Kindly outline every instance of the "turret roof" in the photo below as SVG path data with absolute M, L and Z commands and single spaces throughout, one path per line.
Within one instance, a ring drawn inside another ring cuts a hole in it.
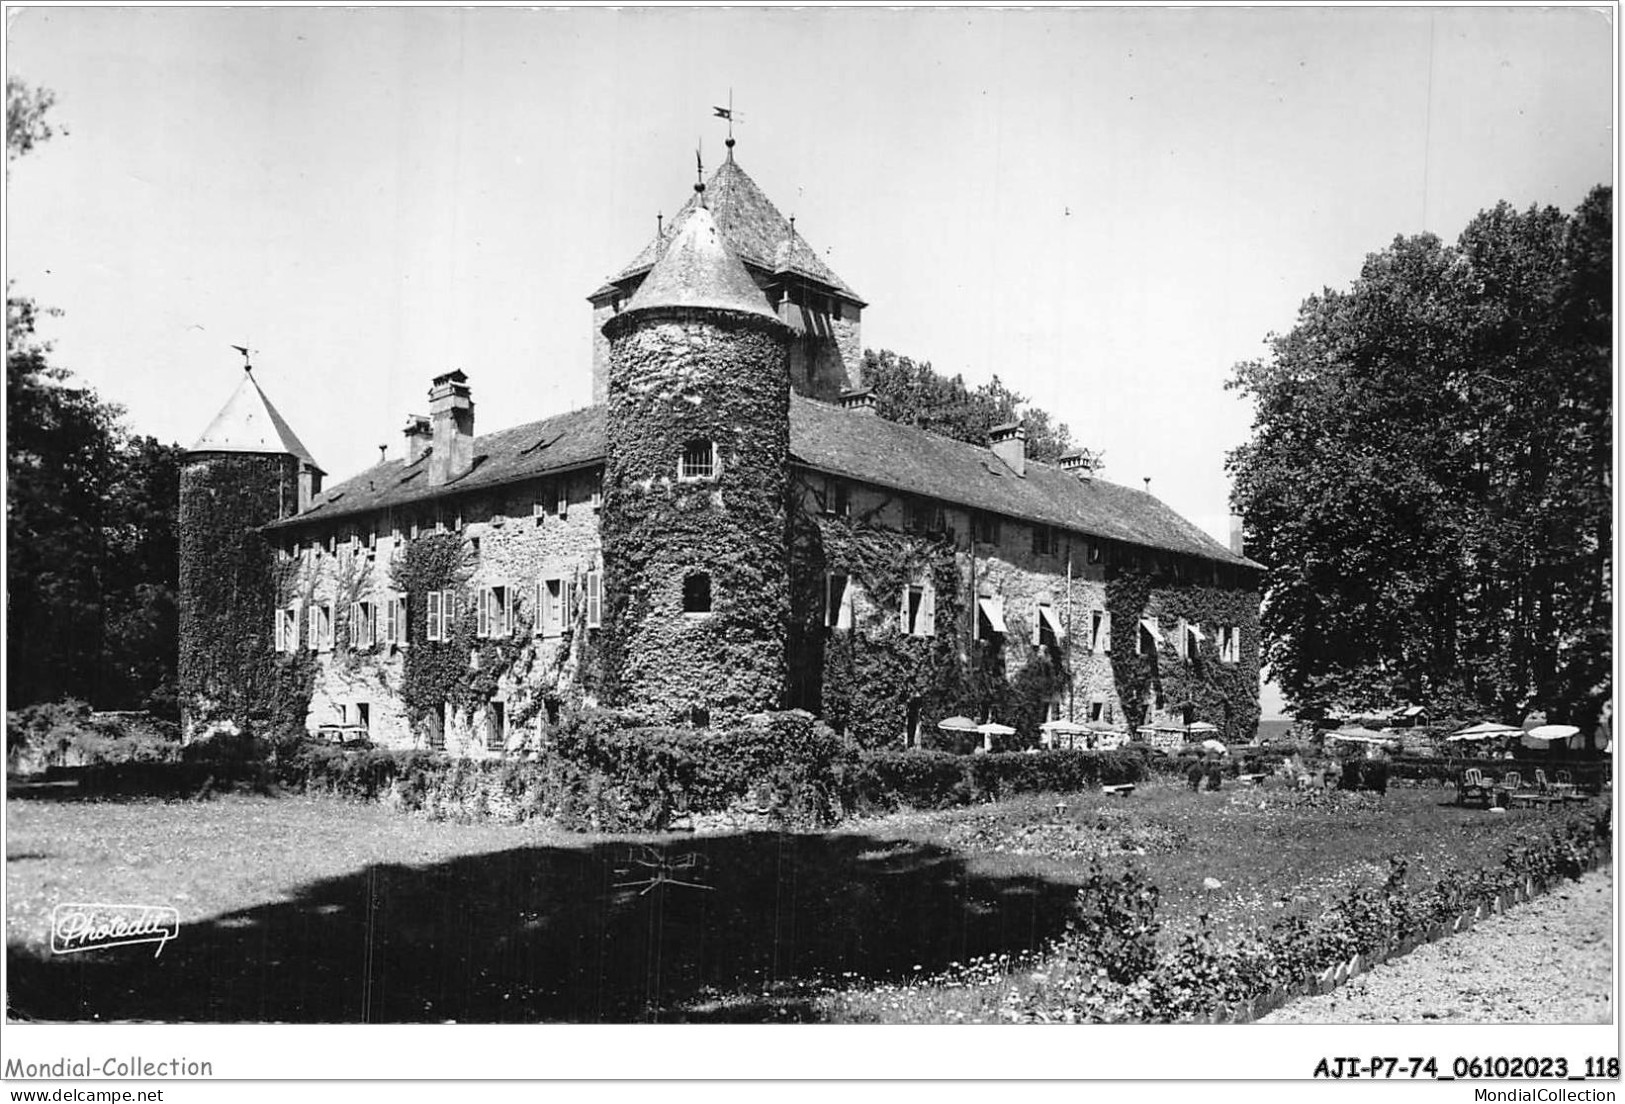
M 311 454 L 260 388 L 251 372 L 246 372 L 238 388 L 191 448 L 189 452 L 240 452 L 293 455 L 321 470 Z
M 675 239 L 661 255 L 628 304 L 625 313 L 661 307 L 695 307 L 735 311 L 776 319 L 759 287 L 723 239 L 708 209 L 698 206 L 684 222 Z
M 730 155 L 706 183 L 703 208 L 708 209 L 729 248 L 743 261 L 767 272 L 797 274 L 823 284 L 862 306 L 862 298 L 823 262 L 807 241 L 794 228 L 759 187 Z M 660 234 L 650 241 L 632 262 L 611 278 L 611 285 L 646 273 L 670 246 L 696 211 L 702 208 L 697 196 L 691 196 Z

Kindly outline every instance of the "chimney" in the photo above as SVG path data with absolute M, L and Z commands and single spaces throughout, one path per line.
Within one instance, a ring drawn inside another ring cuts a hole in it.
M 1240 515 L 1230 514 L 1230 550 L 1237 555 L 1245 555 L 1243 529 L 1243 519 Z
M 428 480 L 429 486 L 440 486 L 459 478 L 472 469 L 473 459 L 474 410 L 466 375 L 459 369 L 434 378 L 429 395 L 432 442 Z
M 429 417 L 424 415 L 410 415 L 404 431 L 406 438 L 406 461 L 408 465 L 417 463 L 428 450 L 431 442 L 431 427 Z
M 872 388 L 861 388 L 842 392 L 839 398 L 839 403 L 843 409 L 859 413 L 872 415 L 876 414 L 876 406 Z
M 1059 462 L 1061 469 L 1073 475 L 1083 481 L 1087 481 L 1091 478 L 1092 470 L 1088 465 L 1086 455 L 1080 451 L 1070 453 L 1062 457 Z
M 1025 456 L 1026 430 L 1017 423 L 1009 423 L 992 428 L 990 432 L 990 448 L 1016 475 L 1025 477 Z
M 321 493 L 323 472 L 311 462 L 300 462 L 298 470 L 298 510 L 302 512 L 309 508 L 315 497 Z

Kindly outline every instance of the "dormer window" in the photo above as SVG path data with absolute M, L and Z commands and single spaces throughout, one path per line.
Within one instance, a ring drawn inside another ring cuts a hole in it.
M 679 477 L 683 480 L 697 480 L 714 478 L 718 467 L 714 443 L 708 440 L 693 440 L 686 443 L 681 454 L 679 469 Z

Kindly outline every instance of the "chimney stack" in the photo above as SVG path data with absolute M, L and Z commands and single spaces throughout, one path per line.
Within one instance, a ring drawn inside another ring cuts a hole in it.
M 474 409 L 466 376 L 460 369 L 434 377 L 429 395 L 432 448 L 429 460 L 429 486 L 439 486 L 454 481 L 467 473 L 473 466 Z
M 1081 451 L 1067 454 L 1060 459 L 1059 464 L 1062 470 L 1075 475 L 1078 479 L 1086 481 L 1091 478 L 1092 470 L 1086 463 L 1087 457 Z
M 1230 550 L 1237 555 L 1245 555 L 1244 547 L 1243 520 L 1240 515 L 1230 514 Z
M 872 388 L 861 388 L 842 392 L 839 398 L 839 403 L 843 409 L 873 416 L 876 412 L 876 406 Z
M 408 465 L 417 463 L 429 449 L 431 441 L 431 426 L 429 417 L 425 415 L 409 416 L 404 432 L 406 439 L 406 461 Z
M 1025 477 L 1025 464 L 1026 430 L 1017 423 L 1008 423 L 993 428 L 990 432 L 990 446 L 999 459 L 1018 476 Z
M 301 461 L 298 470 L 298 510 L 302 512 L 309 508 L 316 495 L 321 493 L 323 472 L 313 462 Z

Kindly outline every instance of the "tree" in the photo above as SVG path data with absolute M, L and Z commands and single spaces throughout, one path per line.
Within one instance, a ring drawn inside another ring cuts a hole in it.
M 57 131 L 46 119 L 46 114 L 55 101 L 54 93 L 47 89 L 32 89 L 19 77 L 7 77 L 7 143 L 8 163 L 29 152 L 39 143 L 50 139 Z
M 993 427 L 1018 421 L 1027 432 L 1027 453 L 1030 459 L 1053 464 L 1069 453 L 1080 452 L 1089 471 L 1102 466 L 1101 454 L 1073 446 L 1068 427 L 1043 410 L 1023 407 L 1027 399 L 1005 386 L 997 376 L 974 390 L 968 389 L 961 375 L 948 378 L 934 371 L 929 362 L 917 362 L 887 350 L 865 350 L 863 380 L 874 392 L 877 413 L 882 417 L 970 443 L 984 445 Z
M 74 381 L 71 372 L 50 363 L 50 345 L 36 334 L 41 317 L 57 315 L 26 297 L 7 294 L 7 556 L 8 708 L 74 696 L 108 708 L 155 707 L 172 712 L 177 628 L 175 597 L 177 568 L 176 519 L 181 448 L 149 438 L 129 438 L 120 423 L 123 411 Z M 8 161 L 17 158 L 57 132 L 44 116 L 55 97 L 13 78 L 8 80 Z
M 1336 705 L 1370 709 L 1412 699 L 1458 715 L 1518 716 L 1536 704 L 1589 730 L 1608 692 L 1611 610 L 1611 191 L 1598 187 L 1570 217 L 1550 207 L 1519 212 L 1504 203 L 1475 217 L 1453 247 L 1430 235 L 1402 238 L 1368 260 L 1348 291 L 1325 290 L 1305 302 L 1290 333 L 1270 337 L 1268 357 L 1236 366 L 1230 385 L 1256 403 L 1252 439 L 1228 457 L 1235 509 L 1245 518 L 1249 554 L 1268 567 L 1263 615 L 1267 660 L 1290 705 L 1305 712 Z
M 34 336 L 38 309 L 27 299 L 8 299 L 7 450 L 8 706 L 72 695 L 90 699 L 102 646 L 101 605 L 105 547 L 103 532 L 118 451 L 117 408 L 102 403 L 92 391 L 71 385 L 69 373 L 48 363 L 49 346 Z

